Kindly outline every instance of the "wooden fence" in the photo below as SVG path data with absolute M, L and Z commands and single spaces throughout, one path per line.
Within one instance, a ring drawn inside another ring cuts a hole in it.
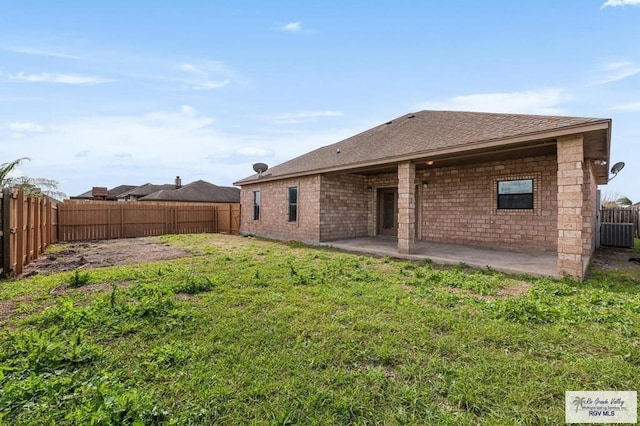
M 124 238 L 189 233 L 221 233 L 238 234 L 240 222 L 240 204 L 202 203 L 129 202 L 89 201 L 74 201 L 64 202 L 58 206 L 58 236 L 60 241 L 70 241 Z
M 50 244 L 57 241 L 57 204 L 46 197 L 30 197 L 20 190 L 4 189 L 0 194 L 0 276 L 12 276 L 22 274 L 24 267 L 39 257 Z

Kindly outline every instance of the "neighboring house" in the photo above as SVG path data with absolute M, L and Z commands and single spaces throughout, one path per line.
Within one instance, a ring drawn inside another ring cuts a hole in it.
M 235 183 L 241 187 L 241 233 L 280 239 L 295 239 L 312 242 L 381 235 L 397 236 L 398 253 L 411 254 L 417 240 L 557 252 L 558 273 L 582 277 L 595 246 L 597 184 L 607 184 L 610 146 L 611 119 L 440 111 L 423 111 L 405 115 L 337 143 L 320 148 Z
M 77 196 L 70 197 L 71 200 L 99 200 L 116 201 L 118 196 L 123 193 L 127 192 L 135 188 L 135 185 L 122 185 L 109 189 L 102 187 L 94 187 L 90 190 Z
M 136 201 L 141 199 L 152 194 L 162 190 L 175 190 L 180 188 L 180 184 L 165 184 L 157 185 L 149 183 L 146 183 L 121 194 L 117 196 L 118 201 Z
M 240 189 L 235 187 L 230 187 L 218 186 L 202 180 L 198 180 L 182 187 L 178 189 L 166 190 L 161 190 L 143 197 L 138 201 L 165 201 L 188 202 L 228 203 L 240 203 Z
M 148 183 L 139 186 L 123 185 L 117 187 L 110 190 L 102 187 L 95 187 L 91 190 L 70 199 L 78 200 L 117 201 L 160 201 L 183 202 L 228 203 L 240 203 L 240 188 L 230 187 L 218 186 L 202 180 L 196 181 L 182 187 L 181 178 L 177 176 L 174 184 L 170 184 L 156 185 Z

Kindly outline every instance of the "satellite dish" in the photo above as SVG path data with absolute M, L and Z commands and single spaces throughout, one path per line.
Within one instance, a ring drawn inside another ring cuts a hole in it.
M 268 168 L 268 165 L 264 163 L 257 163 L 253 164 L 253 169 L 260 177 L 264 171 L 265 172 Z
M 624 168 L 625 164 L 624 162 L 618 162 L 614 164 L 611 169 L 611 173 L 615 175 L 616 174 L 618 173 Z
M 611 174 L 613 174 L 613 176 L 608 180 L 610 181 L 611 180 L 624 168 L 625 164 L 624 162 L 618 162 L 614 164 L 611 169 Z

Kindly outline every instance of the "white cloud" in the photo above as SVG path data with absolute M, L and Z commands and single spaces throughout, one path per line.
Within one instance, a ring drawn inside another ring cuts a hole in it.
M 300 32 L 304 29 L 303 28 L 302 22 L 297 21 L 295 22 L 286 23 L 280 27 L 280 30 L 284 31 L 293 32 Z
M 14 46 L 0 45 L 0 50 L 28 55 L 41 56 L 60 58 L 68 59 L 72 59 L 76 60 L 83 59 L 82 57 L 59 52 L 55 51 L 38 49 L 18 46 Z
M 230 83 L 230 79 L 216 80 L 209 79 L 211 74 L 216 74 L 226 76 L 231 74 L 229 70 L 227 70 L 221 62 L 212 61 L 200 66 L 188 63 L 181 64 L 176 68 L 180 71 L 191 75 L 191 78 L 183 80 L 184 85 L 185 88 L 193 90 L 209 90 L 218 89 L 227 85 Z
M 200 75 L 205 75 L 205 77 L 207 73 L 195 66 L 191 64 L 186 63 L 178 66 L 178 68 L 180 71 L 197 74 Z
M 51 131 L 36 123 L 32 122 L 11 122 L 6 128 L 8 131 L 8 133 L 11 137 L 16 138 L 33 137 L 44 134 Z M 0 133 L 2 133 L 2 129 L 0 129 Z
M 276 28 L 281 31 L 293 33 L 311 34 L 315 34 L 316 30 L 312 29 L 308 29 L 304 27 L 302 22 L 298 21 L 294 21 L 296 22 L 291 22 L 277 26 Z
M 60 180 L 60 189 L 70 195 L 76 195 L 96 186 L 114 187 L 121 184 L 168 183 L 177 175 L 182 176 L 184 182 L 203 179 L 219 185 L 228 185 L 253 173 L 252 162 L 263 159 L 274 165 L 321 146 L 336 142 L 359 132 L 364 129 L 326 128 L 322 130 L 300 130 L 287 132 L 273 132 L 269 129 L 244 134 L 242 130 L 232 133 L 224 132 L 216 127 L 214 118 L 198 111 L 188 104 L 170 111 L 158 111 L 130 116 L 78 116 L 66 122 L 40 124 L 44 128 L 51 130 L 41 134 L 29 135 L 17 143 L 0 139 L 1 151 L 6 158 L 32 157 L 27 174 Z
M 267 117 L 267 120 L 277 124 L 293 124 L 311 121 L 318 118 L 327 117 L 339 117 L 343 115 L 340 111 L 334 111 L 326 110 L 324 111 L 309 111 L 293 113 L 288 113 L 278 114 L 273 116 Z
M 603 74 L 606 75 L 593 83 L 594 85 L 605 84 L 617 81 L 640 74 L 640 64 L 627 61 L 622 61 L 618 62 L 613 62 L 605 65 Z
M 466 111 L 491 112 L 512 113 L 556 115 L 564 113 L 564 110 L 558 106 L 572 99 L 563 89 L 545 89 L 538 91 L 533 91 L 498 93 L 487 93 L 467 95 L 454 97 L 443 101 L 430 101 L 422 103 L 417 106 L 421 109 L 449 110 Z
M 632 5 L 640 5 L 640 0 L 608 0 L 601 6 L 601 10 L 603 8 L 610 7 L 614 7 Z
M 19 72 L 18 74 L 8 75 L 9 79 L 17 81 L 39 83 L 56 83 L 78 85 L 91 85 L 114 82 L 118 80 L 92 76 L 85 76 L 69 74 L 47 73 L 31 74 L 27 74 L 23 72 Z
M 636 102 L 633 102 L 615 105 L 610 108 L 613 110 L 627 112 L 640 112 L 640 101 Z
M 31 122 L 15 122 L 9 124 L 9 129 L 14 132 L 23 133 L 42 133 L 46 130 L 41 126 L 35 123 Z
M 229 80 L 219 81 L 214 81 L 207 80 L 194 84 L 192 84 L 191 87 L 194 90 L 208 90 L 217 89 L 225 86 L 229 84 Z

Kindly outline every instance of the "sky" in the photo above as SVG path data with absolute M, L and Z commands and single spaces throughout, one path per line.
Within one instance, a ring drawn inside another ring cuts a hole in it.
M 278 1 L 246 0 L 62 1 L 2 0 L 0 4 L 0 163 L 29 156 L 15 174 L 58 180 L 60 190 L 73 197 L 96 186 L 114 187 L 122 184 L 171 183 L 178 174 L 185 184 L 200 179 L 225 186 L 252 174 L 252 164 L 260 161 L 273 166 L 321 146 L 331 144 L 409 112 L 436 109 L 612 118 L 611 164 L 624 160 L 626 166 L 608 185 L 601 187 L 606 200 L 624 196 L 640 202 L 640 16 L 640 0 L 404 1 Z

